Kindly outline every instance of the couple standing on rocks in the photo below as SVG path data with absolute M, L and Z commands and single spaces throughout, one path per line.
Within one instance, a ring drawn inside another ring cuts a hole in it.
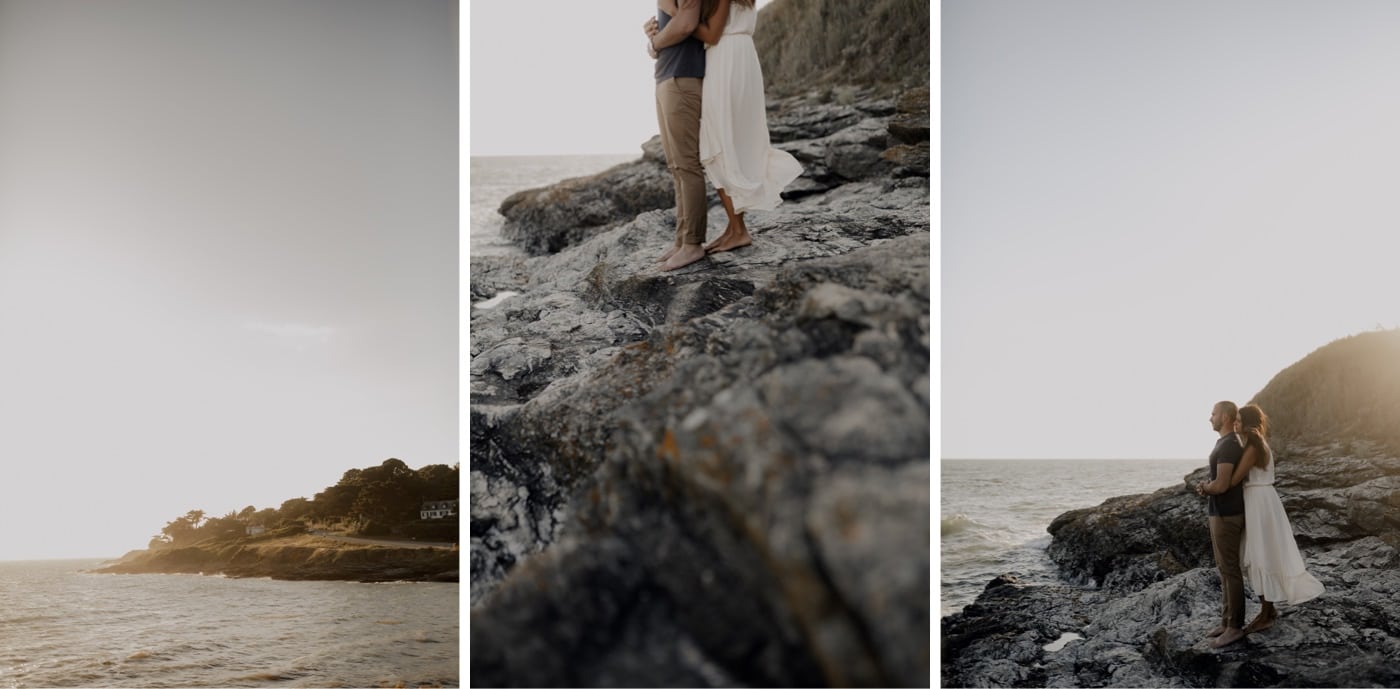
M 643 26 L 648 38 L 648 54 L 655 60 L 656 106 L 663 149 L 675 185 L 676 233 L 674 245 L 659 258 L 665 271 L 675 270 L 714 253 L 747 246 L 752 242 L 743 218 L 747 210 L 772 210 L 781 202 L 780 191 L 803 172 L 794 156 L 771 147 L 767 125 L 763 79 L 753 38 L 757 12 L 753 0 L 657 0 L 657 17 L 648 19 Z M 723 235 L 705 247 L 708 204 L 705 187 L 706 175 L 716 189 L 729 219 Z
M 1220 648 L 1236 642 L 1250 633 L 1270 628 L 1277 617 L 1274 603 L 1298 604 L 1315 598 L 1325 590 L 1322 584 L 1307 572 L 1283 506 L 1273 485 L 1275 458 L 1267 442 L 1268 420 L 1262 409 L 1254 403 L 1238 408 L 1230 401 L 1217 402 L 1209 419 L 1220 436 L 1209 458 L 1210 479 L 1196 484 L 1196 493 L 1206 496 L 1211 538 L 1222 584 L 1223 607 L 1221 624 L 1210 632 L 1212 648 Z M 1247 627 L 1243 624 L 1245 609 L 1243 582 L 1246 575 L 1262 606 L 1259 614 Z

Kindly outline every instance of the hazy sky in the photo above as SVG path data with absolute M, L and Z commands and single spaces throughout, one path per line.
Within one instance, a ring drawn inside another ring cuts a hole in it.
M 942 9 L 942 457 L 1140 458 L 1206 456 L 1215 437 L 1206 420 L 1217 399 L 1248 400 L 1278 372 L 1331 340 L 1374 328 L 1400 326 L 1400 272 L 1397 268 L 1400 172 L 1400 4 L 1392 2 L 1053 2 L 950 0 Z
M 640 145 L 658 133 L 654 96 L 653 62 L 646 54 L 642 23 L 656 12 L 655 1 L 610 0 L 606 2 L 485 0 L 469 4 L 471 73 L 471 155 L 640 154 Z M 758 0 L 760 10 L 769 0 Z
M 114 555 L 143 546 L 166 522 L 196 507 L 216 516 L 248 505 L 271 508 L 334 483 L 344 470 L 398 457 L 412 466 L 458 462 L 458 152 L 456 15 L 447 0 L 0 0 L 0 463 L 0 559 Z

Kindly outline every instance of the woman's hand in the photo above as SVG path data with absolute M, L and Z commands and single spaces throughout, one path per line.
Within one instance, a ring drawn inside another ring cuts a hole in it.
M 644 32 L 647 36 L 647 52 L 649 57 L 654 60 L 659 58 L 659 52 L 655 49 L 655 45 L 653 39 L 659 32 L 657 19 L 654 16 L 649 18 L 644 22 L 643 27 Z

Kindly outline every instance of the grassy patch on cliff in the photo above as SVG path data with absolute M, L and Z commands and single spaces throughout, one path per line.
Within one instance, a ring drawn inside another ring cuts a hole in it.
M 836 86 L 855 85 L 898 88 L 928 84 L 930 73 L 930 4 L 914 0 L 780 0 L 762 9 L 754 39 L 760 57 L 767 91 L 775 96 L 791 95 L 815 89 L 829 92 Z

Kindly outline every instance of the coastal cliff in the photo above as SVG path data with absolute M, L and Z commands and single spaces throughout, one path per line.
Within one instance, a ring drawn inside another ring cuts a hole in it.
M 113 562 L 96 569 L 94 573 L 119 574 L 177 573 L 214 575 L 219 574 L 230 577 L 264 577 L 286 580 L 346 580 L 366 582 L 411 581 L 458 582 L 458 550 L 448 548 L 401 547 L 353 544 L 312 536 L 298 536 L 243 543 L 205 544 L 134 551 Z
M 1220 583 L 1212 554 L 1203 501 L 1188 486 L 1206 476 L 1205 462 L 1180 483 L 1149 494 L 1113 498 L 1096 507 L 1066 512 L 1047 527 L 1053 538 L 1047 550 L 1067 582 L 1057 586 L 1024 586 L 1011 575 L 996 578 L 972 605 L 942 620 L 942 686 L 1396 686 L 1400 679 L 1400 485 L 1400 453 L 1393 434 L 1400 425 L 1400 386 L 1393 385 L 1400 359 L 1400 330 L 1366 333 L 1328 344 L 1277 375 L 1254 399 L 1272 416 L 1277 463 L 1276 485 L 1308 568 L 1328 589 L 1321 597 L 1298 606 L 1281 606 L 1282 616 L 1274 627 L 1218 651 L 1204 643 L 1205 633 L 1219 622 Z M 1315 419 L 1320 415 L 1339 420 L 1330 433 Z M 1257 613 L 1257 598 L 1250 594 L 1247 616 Z
M 768 100 L 773 145 L 793 154 L 805 168 L 777 210 L 747 217 L 755 244 L 664 274 L 654 262 L 674 237 L 673 192 L 657 140 L 644 144 L 642 158 L 592 176 L 518 194 L 502 204 L 506 233 L 529 257 L 471 257 L 471 682 L 491 686 L 915 686 L 929 683 L 929 398 L 930 282 L 928 73 L 911 66 L 918 85 L 859 86 L 850 80 Z M 724 213 L 711 193 L 710 237 L 724 227 Z M 840 3 L 787 1 L 765 7 L 834 7 Z

